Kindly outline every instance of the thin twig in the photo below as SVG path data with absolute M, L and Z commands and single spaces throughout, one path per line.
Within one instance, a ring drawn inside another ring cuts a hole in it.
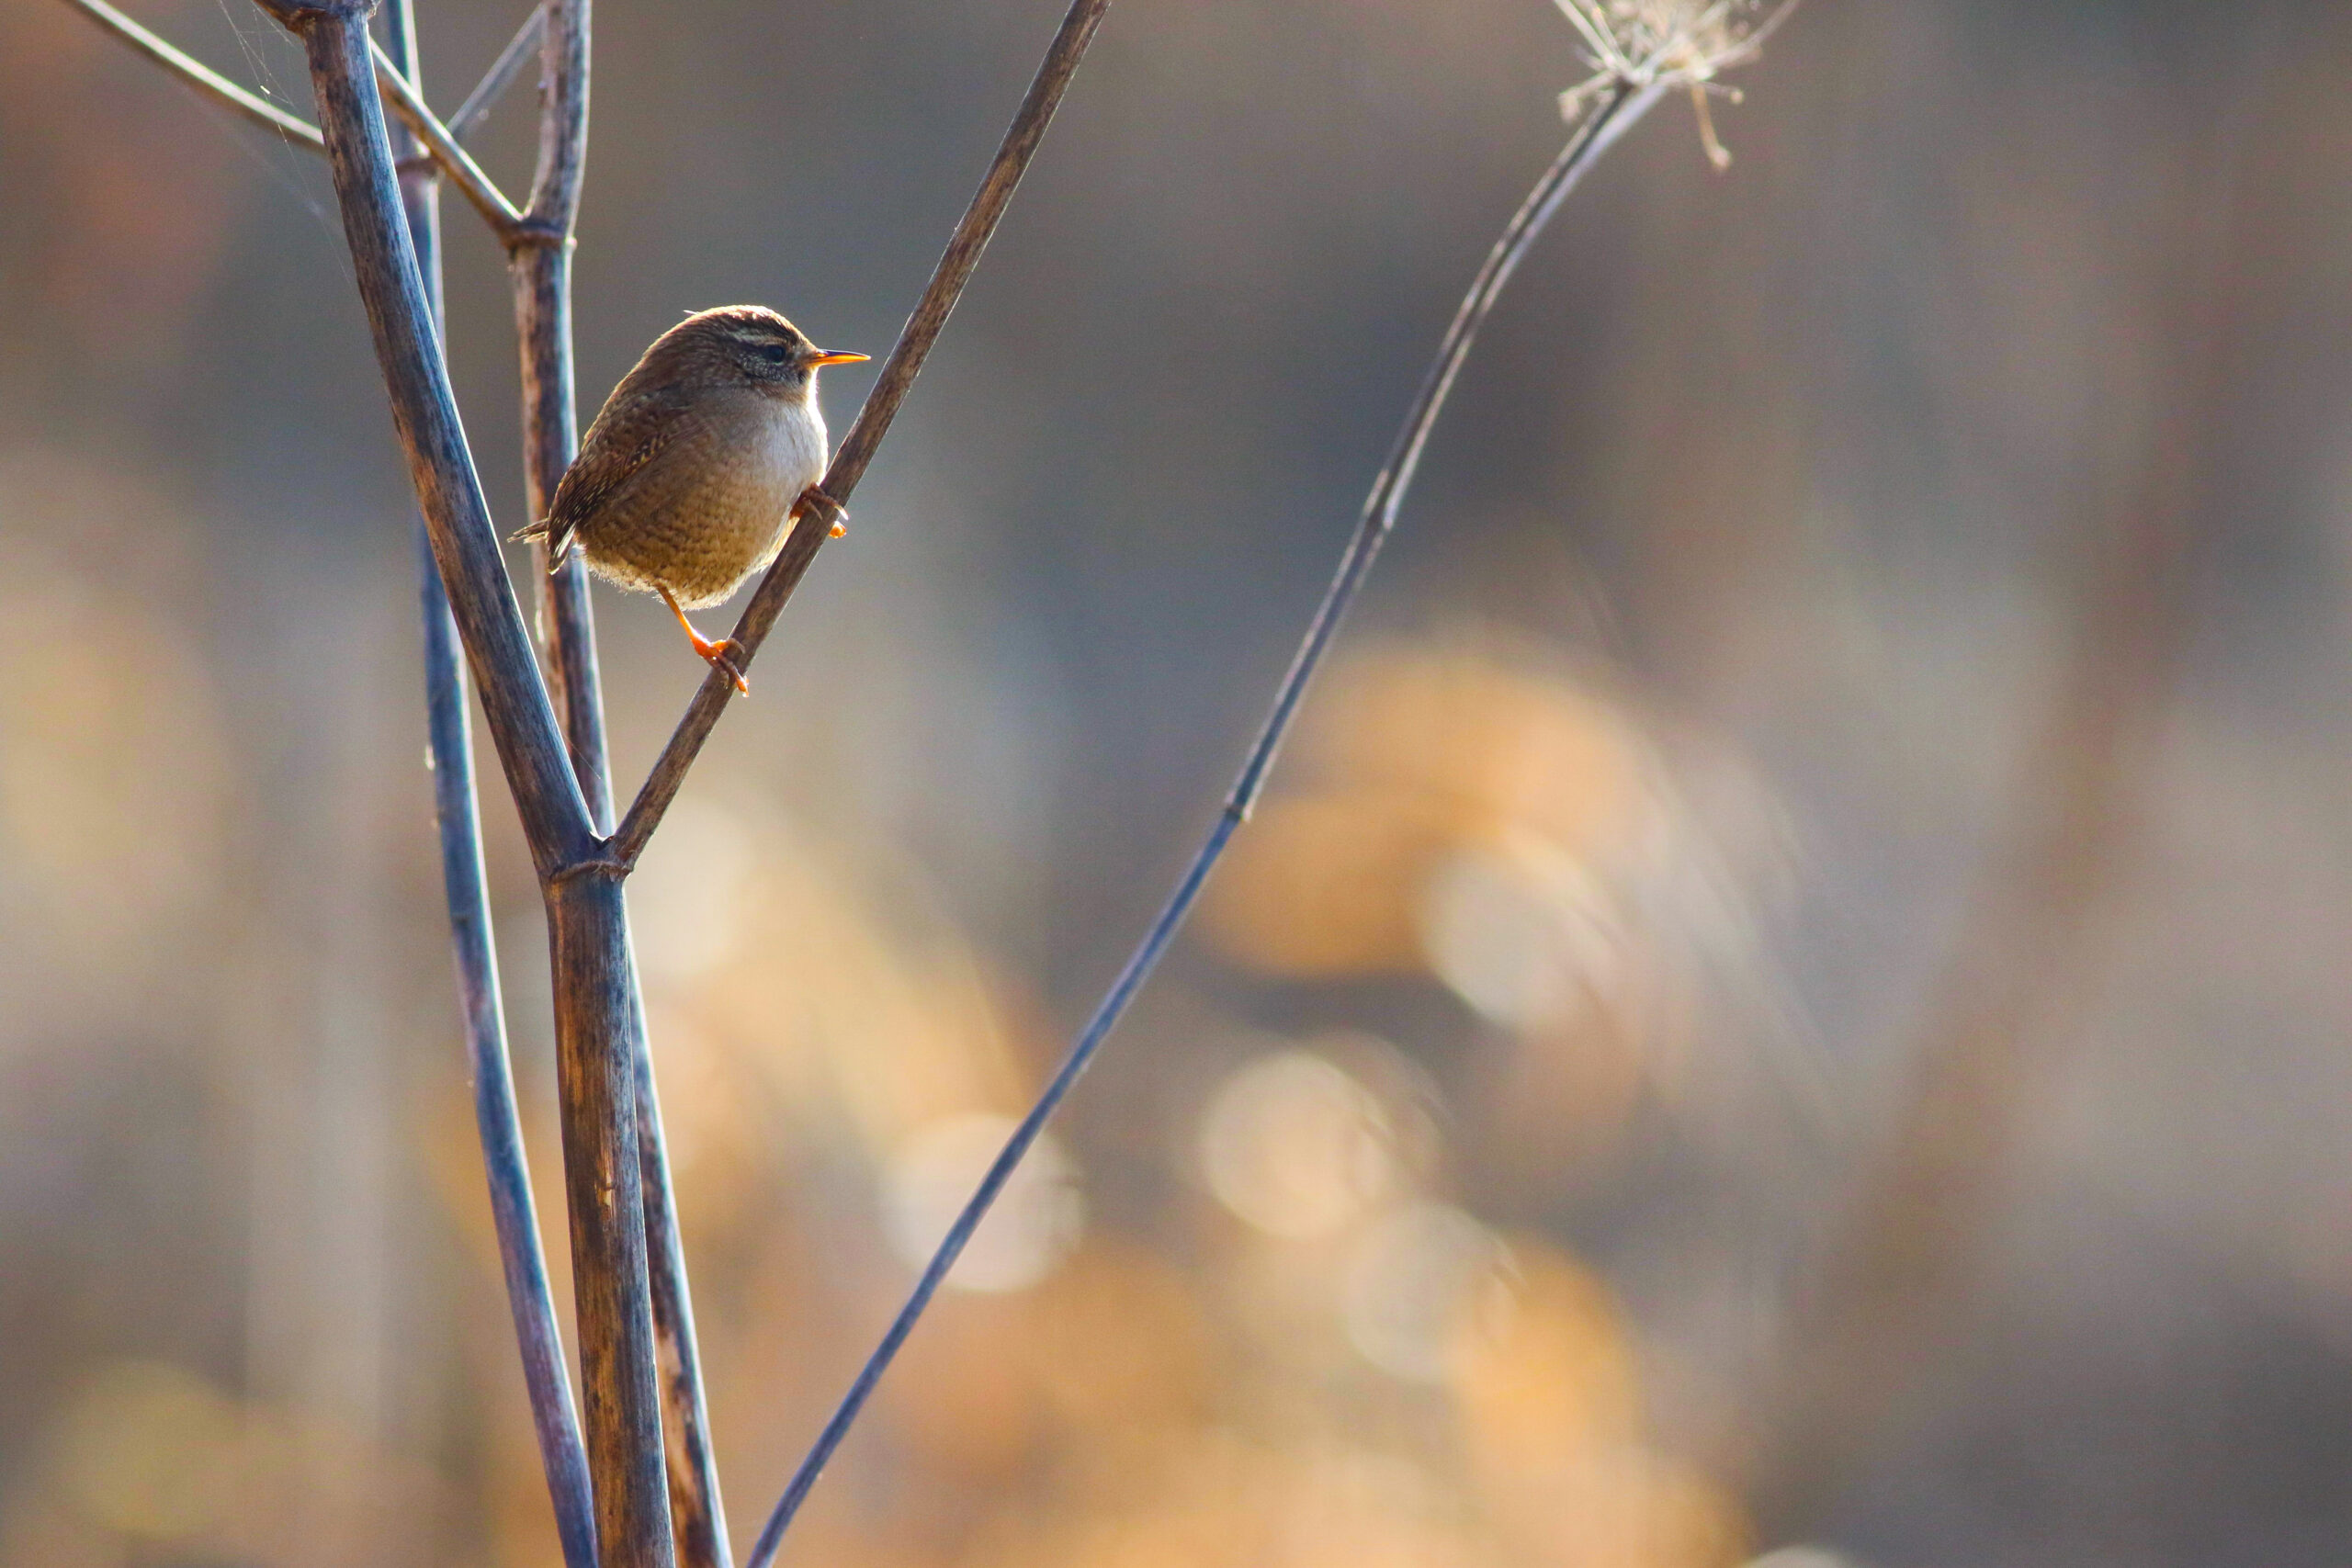
M 315 152 L 323 152 L 324 142 L 317 127 L 265 100 L 194 59 L 102 0 L 67 0 L 74 6 L 104 29 L 179 78 L 184 84 L 255 124 L 288 136 Z
M 1587 169 L 1664 94 L 1668 82 L 1637 86 L 1621 82 L 1603 94 L 1532 190 L 1493 246 L 1443 338 L 1327 590 L 1208 838 L 1036 1101 L 1012 1134 L 929 1261 L 907 1300 L 797 1472 L 759 1538 L 744 1568 L 769 1568 L 786 1529 L 978 1227 L 1053 1115 L 1103 1044 L 1182 927 L 1226 847 L 1248 818 L 1270 772 L 1302 698 L 1394 524 L 1432 428 L 1483 322 L 1525 254 Z
M 511 39 L 458 109 L 445 121 L 451 134 L 461 141 L 470 136 L 479 122 L 489 114 L 538 48 L 547 18 L 544 4 L 535 6 Z
M 1635 68 L 1618 48 L 1612 30 L 1605 17 L 1597 17 L 1588 13 L 1584 0 L 1559 0 L 1560 8 L 1594 51 L 1593 65 L 1611 79 L 1621 81 L 1630 78 Z
M 502 238 L 512 238 L 524 217 L 425 105 L 422 96 L 381 47 L 370 39 L 377 78 L 390 107 L 475 209 Z
M 850 432 L 834 457 L 820 488 L 844 505 L 865 471 L 982 255 L 1111 0 L 1074 0 L 993 161 Z M 731 678 L 713 668 L 635 799 L 608 852 L 621 864 L 633 866 L 736 688 Z M 807 522 L 795 527 L 730 636 L 741 649 L 738 665 L 747 667 L 830 532 Z
M 431 757 L 443 866 L 474 1094 L 477 1134 L 481 1145 L 503 1273 L 538 1445 L 567 1568 L 594 1568 L 596 1560 L 593 1499 L 587 1461 L 568 1376 L 525 1151 L 503 1011 L 481 852 L 462 658 L 427 536 L 419 535 Z
M 475 1106 L 499 1253 L 536 1431 L 567 1568 L 595 1568 L 594 1521 L 587 1461 L 567 1374 L 525 1149 L 506 1035 L 482 853 L 464 668 L 447 601 L 421 515 L 417 528 L 429 750 L 444 881 Z M 437 336 L 446 338 L 439 229 L 438 182 L 426 173 L 404 173 L 401 183 L 413 250 Z M 395 0 L 386 13 L 390 54 L 405 78 L 420 79 L 412 0 Z M 411 132 L 394 139 L 394 155 L 402 162 L 416 150 Z
M 260 126 L 280 133 L 313 152 L 324 152 L 324 143 L 319 129 L 224 77 L 101 0 L 66 0 L 89 19 L 204 96 Z M 503 240 L 513 241 L 524 218 L 435 117 L 379 45 L 374 47 L 378 79 L 395 112 L 422 142 L 425 157 L 451 179 Z

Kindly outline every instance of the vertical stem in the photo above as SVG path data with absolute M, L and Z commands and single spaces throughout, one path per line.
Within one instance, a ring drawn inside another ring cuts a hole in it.
M 532 517 L 544 517 L 578 445 L 571 301 L 572 236 L 583 174 L 590 76 L 589 0 L 552 0 L 543 36 L 541 143 L 528 216 L 530 243 L 518 247 L 509 261 L 520 349 L 526 498 Z M 694 1321 L 641 995 L 632 959 L 628 972 L 628 1042 L 635 1094 L 638 1152 L 676 1552 L 685 1568 L 729 1568 L 732 1561 L 708 1425 Z M 575 771 L 599 833 L 612 829 L 613 801 L 594 626 L 584 566 L 578 552 L 551 574 L 543 545 L 533 551 L 547 671 Z
M 632 1037 L 637 1001 L 621 885 L 616 876 L 594 870 L 549 884 L 547 894 L 582 1387 L 589 1454 L 596 1483 L 597 1532 L 603 1568 L 668 1568 L 673 1562 L 639 1167 Z
M 672 1516 L 680 1568 L 730 1568 L 732 1559 L 712 1447 L 687 1275 L 677 1223 L 670 1167 L 637 976 L 632 966 L 631 987 L 639 1001 L 633 1020 L 633 1063 L 638 1129 L 638 1153 L 665 1433 Z
M 522 1135 L 506 1036 L 481 847 L 464 667 L 447 596 L 421 517 L 417 528 L 429 748 L 444 880 L 480 1136 L 503 1270 L 536 1431 L 567 1568 L 594 1568 L 594 1526 L 589 1474 L 563 1357 Z M 412 167 L 400 181 L 413 250 L 436 335 L 446 329 L 439 243 L 438 180 L 432 171 Z M 403 76 L 415 85 L 420 76 L 412 0 L 397 0 L 386 10 L 390 50 Z M 419 149 L 406 129 L 393 130 L 393 152 L 405 164 Z
M 526 501 L 531 517 L 543 518 L 577 447 L 571 277 L 573 237 L 583 175 L 589 105 L 591 21 L 589 0 L 550 0 L 542 34 L 540 147 L 524 238 L 509 258 L 520 347 Z M 577 555 L 551 575 L 541 546 L 534 550 L 540 629 L 551 688 L 577 773 L 599 831 L 608 830 L 612 809 L 594 637 L 583 567 Z
M 532 518 L 543 518 L 578 446 L 571 300 L 571 244 L 567 231 L 563 242 L 537 243 L 517 250 L 510 264 L 522 363 L 522 412 L 526 502 Z M 609 830 L 613 809 L 596 642 L 584 569 L 578 551 L 551 574 L 543 544 L 533 548 L 538 623 L 547 676 L 573 766 L 599 833 Z

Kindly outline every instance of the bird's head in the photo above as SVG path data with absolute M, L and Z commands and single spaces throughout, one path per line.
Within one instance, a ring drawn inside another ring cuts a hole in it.
M 692 381 L 750 386 L 781 399 L 806 398 L 812 391 L 817 372 L 825 366 L 865 361 L 865 354 L 822 351 L 786 318 L 763 307 L 738 305 L 695 312 L 672 329 L 647 353 L 648 361 L 659 357 L 676 374 Z

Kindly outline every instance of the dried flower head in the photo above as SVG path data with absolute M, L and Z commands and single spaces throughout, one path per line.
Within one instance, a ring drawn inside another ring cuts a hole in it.
M 1668 82 L 1689 85 L 1708 156 L 1718 169 L 1728 165 L 1731 157 L 1715 137 L 1707 103 L 1709 94 L 1722 91 L 1736 102 L 1738 94 L 1715 83 L 1720 72 L 1749 60 L 1795 4 L 1795 0 L 1555 0 L 1584 39 L 1593 75 L 1561 96 L 1562 114 L 1572 120 L 1580 116 L 1596 95 L 1611 87 L 1646 87 Z

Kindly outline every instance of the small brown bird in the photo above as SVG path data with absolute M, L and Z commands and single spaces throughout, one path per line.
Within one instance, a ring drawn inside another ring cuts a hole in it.
M 701 655 L 749 691 L 729 640 L 712 641 L 695 628 L 684 611 L 718 604 L 775 558 L 795 520 L 814 513 L 839 531 L 840 506 L 816 488 L 828 460 L 828 437 L 815 393 L 820 367 L 865 360 L 865 354 L 823 352 L 780 314 L 758 306 L 729 306 L 694 313 L 656 340 L 609 396 L 555 492 L 548 516 L 517 532 L 515 539 L 545 539 L 552 571 L 577 543 L 590 569 L 623 587 L 661 594 Z

